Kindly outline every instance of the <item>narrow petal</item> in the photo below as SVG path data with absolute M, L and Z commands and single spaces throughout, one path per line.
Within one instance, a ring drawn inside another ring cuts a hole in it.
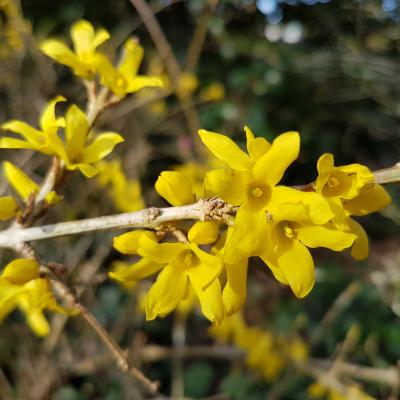
M 80 20 L 73 25 L 71 29 L 71 36 L 73 43 L 75 52 L 81 57 L 93 53 L 95 49 L 94 42 L 95 35 L 94 30 L 92 24 L 85 20 Z
M 36 194 L 39 190 L 39 186 L 32 180 L 20 169 L 11 163 L 7 161 L 3 163 L 4 169 L 4 174 L 6 178 L 15 191 L 17 192 L 24 201 L 27 201 L 32 194 Z
M 277 250 L 277 263 L 282 270 L 290 286 L 297 297 L 302 298 L 306 296 L 310 292 L 314 285 L 315 279 L 314 263 L 310 253 L 306 247 L 302 243 L 297 240 L 288 240 L 281 243 Z
M 227 281 L 225 286 L 223 290 L 223 302 L 226 313 L 229 316 L 235 313 L 240 310 L 244 303 L 246 299 L 247 287 L 247 280 L 248 260 L 249 259 L 245 258 L 234 264 L 225 264 L 227 275 Z
M 204 181 L 204 193 L 206 197 L 218 196 L 230 204 L 238 206 L 244 203 L 246 199 L 246 192 L 247 188 L 248 174 L 244 172 L 226 169 L 214 169 L 206 173 Z
M 36 146 L 43 146 L 45 143 L 44 136 L 43 132 L 36 129 L 22 121 L 12 120 L 1 125 L 1 128 L 4 130 L 19 134 L 27 141 L 31 143 Z
M 113 245 L 115 249 L 124 254 L 138 254 L 139 240 L 142 235 L 146 235 L 147 237 L 155 242 L 157 241 L 155 233 L 151 231 L 141 230 L 136 230 L 128 232 L 116 237 L 114 237 L 113 241 Z
M 386 207 L 391 202 L 391 198 L 384 188 L 381 185 L 375 184 L 371 187 L 373 188 L 368 188 L 361 191 L 359 195 L 353 199 L 346 202 L 344 202 L 344 209 L 352 215 L 361 216 L 374 212 L 378 211 Z
M 85 177 L 90 178 L 94 177 L 98 172 L 96 168 L 89 164 L 79 163 L 81 164 L 69 165 L 67 163 L 67 169 L 72 170 L 79 169 L 79 170 Z
M 163 81 L 160 77 L 154 76 L 136 76 L 135 78 L 128 80 L 128 86 L 126 92 L 129 93 L 133 93 L 147 87 L 162 87 L 164 86 Z
M 75 54 L 62 42 L 57 40 L 50 39 L 43 42 L 40 46 L 40 48 L 44 54 L 62 64 L 73 68 L 77 67 L 81 67 L 81 66 Z
M 311 225 L 302 225 L 297 228 L 297 238 L 305 245 L 312 248 L 323 247 L 336 251 L 341 251 L 352 246 L 356 238 L 355 234 L 336 229 L 333 224 L 327 224 L 323 226 Z
M 27 323 L 31 329 L 36 335 L 40 337 L 44 337 L 48 335 L 50 332 L 50 328 L 49 324 L 42 311 L 40 310 L 36 310 L 26 314 Z
M 43 131 L 47 131 L 55 129 L 59 127 L 65 127 L 65 122 L 64 118 L 57 118 L 55 114 L 55 108 L 58 102 L 64 102 L 67 100 L 62 96 L 58 96 L 50 101 L 45 108 L 41 116 L 40 121 L 40 126 Z
M 352 257 L 357 260 L 362 260 L 368 257 L 369 251 L 369 243 L 367 234 L 363 228 L 358 222 L 353 219 L 349 218 L 348 223 L 351 230 L 357 237 L 352 247 L 351 252 Z
M 149 259 L 159 263 L 168 263 L 178 255 L 179 253 L 188 248 L 188 245 L 181 243 L 165 243 L 159 244 L 155 241 L 151 239 L 146 235 L 141 235 L 139 239 L 139 243 L 138 252 L 141 256 Z
M 99 28 L 95 33 L 93 44 L 94 48 L 96 48 L 102 44 L 110 38 L 110 35 L 108 31 L 102 28 Z
M 268 267 L 271 271 L 276 280 L 285 285 L 289 285 L 289 283 L 283 271 L 278 265 L 276 259 L 276 257 L 272 256 L 266 252 L 265 253 L 260 255 L 260 257 L 263 261 Z
M 113 151 L 114 147 L 118 144 L 124 141 L 124 138 L 120 135 L 116 133 L 112 132 L 106 132 L 108 133 L 103 133 L 95 137 L 94 141 L 90 145 L 84 149 L 81 159 L 83 163 L 89 163 L 89 164 L 97 162 L 104 158 Z
M 21 259 L 16 259 L 8 264 L 4 269 L 0 277 L 13 284 L 18 285 L 22 285 L 30 281 L 39 277 L 39 264 L 35 260 L 23 258 L 19 258 Z
M 117 272 L 110 272 L 108 273 L 111 278 L 123 282 L 130 282 L 138 280 L 144 278 L 153 274 L 157 272 L 166 265 L 164 264 L 157 263 L 148 259 L 142 258 L 141 260 L 131 265 L 127 268 L 120 270 Z
M 147 296 L 146 315 L 146 320 L 152 320 L 159 316 L 163 317 L 175 309 L 183 298 L 187 288 L 188 282 L 188 278 L 183 267 L 173 264 L 168 264 L 160 273 L 156 281 L 150 289 Z
M 204 290 L 199 287 L 192 285 L 199 300 L 201 308 L 203 315 L 213 323 L 220 324 L 224 318 L 224 309 L 221 292 L 221 287 L 219 282 L 220 281 L 216 280 Z
M 260 137 L 255 138 L 253 132 L 246 125 L 244 128 L 246 135 L 247 143 L 247 147 L 248 153 L 250 157 L 253 161 L 257 161 L 260 158 L 271 148 L 271 144 L 264 138 Z
M 31 150 L 42 151 L 41 146 L 22 140 L 9 137 L 4 137 L 6 138 L 0 138 L 0 148 L 9 149 L 27 149 Z
M 278 136 L 273 142 L 271 147 L 256 163 L 253 168 L 254 175 L 258 180 L 263 181 L 272 186 L 276 185 L 282 178 L 285 171 L 294 160 L 296 160 L 299 154 L 300 146 L 300 135 L 296 132 L 288 132 Z
M 316 189 L 317 192 L 321 193 L 323 188 L 327 182 L 330 176 L 330 175 L 334 168 L 334 158 L 332 154 L 328 153 L 325 153 L 319 157 L 317 164 L 318 176 L 315 183 Z
M 243 151 L 239 147 L 239 146 L 228 137 L 220 134 L 200 129 L 198 133 L 202 141 L 209 150 L 219 159 L 226 163 L 230 167 L 235 170 L 240 171 L 248 171 L 250 167 L 251 163 L 249 156 Z
M 126 41 L 123 48 L 123 54 L 121 62 L 118 66 L 118 69 L 127 80 L 134 78 L 138 74 L 139 68 L 143 58 L 144 51 L 136 39 L 131 38 Z
M 191 228 L 188 233 L 188 237 L 189 241 L 194 243 L 198 245 L 203 245 L 215 243 L 218 238 L 219 234 L 219 222 L 205 222 L 197 221 Z
M 66 137 L 66 147 L 68 156 L 71 161 L 76 161 L 75 158 L 79 157 L 85 146 L 87 136 L 89 132 L 89 125 L 86 116 L 76 105 L 72 105 L 67 112 L 66 117 L 66 127 L 65 131 Z
M 9 196 L 5 196 L 7 197 L 0 197 L 0 220 L 4 221 L 14 216 L 19 211 L 19 207 L 15 199 Z
M 168 201 L 171 205 L 176 206 L 193 203 L 195 200 L 191 180 L 185 175 L 179 172 L 171 171 L 165 171 L 160 174 L 155 184 L 155 187 L 158 194 Z

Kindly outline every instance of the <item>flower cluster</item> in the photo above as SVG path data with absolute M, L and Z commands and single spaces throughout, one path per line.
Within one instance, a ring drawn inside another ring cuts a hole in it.
M 69 310 L 59 306 L 56 301 L 51 291 L 49 281 L 46 277 L 41 277 L 38 264 L 35 260 L 27 259 L 16 259 L 7 265 L 3 270 L 0 276 L 0 321 L 2 320 L 17 307 L 23 312 L 30 327 L 38 336 L 45 336 L 49 333 L 50 329 L 49 325 L 43 313 L 45 309 L 64 314 L 75 314 L 76 310 Z
M 268 330 L 255 327 L 248 326 L 240 313 L 238 313 L 228 318 L 220 325 L 212 325 L 209 330 L 210 334 L 220 342 L 225 343 L 231 343 L 242 350 L 246 353 L 246 357 L 245 361 L 248 367 L 257 371 L 268 381 L 275 381 L 279 376 L 287 364 L 292 362 L 299 363 L 306 361 L 308 354 L 308 349 L 304 341 L 299 337 L 295 336 L 291 337 L 279 336 Z
M 374 182 L 374 177 L 367 167 L 357 164 L 335 167 L 332 154 L 323 154 L 317 162 L 318 175 L 314 183 L 296 188 L 279 185 L 286 170 L 298 157 L 300 148 L 300 138 L 298 132 L 288 132 L 279 136 L 271 143 L 261 137 L 256 137 L 246 126 L 247 154 L 228 137 L 217 133 L 199 130 L 200 138 L 213 155 L 223 163 L 222 167 L 209 170 L 204 176 L 202 197 L 194 193 L 192 180 L 182 172 L 166 171 L 161 173 L 155 185 L 157 192 L 173 206 L 189 204 L 200 198 L 218 197 L 237 208 L 233 226 L 223 224 L 219 222 L 197 222 L 189 229 L 179 229 L 178 242 L 161 242 L 163 234 L 147 231 L 132 231 L 116 238 L 114 242 L 115 248 L 125 254 L 134 254 L 142 257 L 138 262 L 117 273 L 110 273 L 111 277 L 120 281 L 135 281 L 159 272 L 158 278 L 149 291 L 147 299 L 147 319 L 165 315 L 174 309 L 187 297 L 189 289 L 193 288 L 200 302 L 203 313 L 209 320 L 218 323 L 241 309 L 246 297 L 246 283 L 249 257 L 257 256 L 262 259 L 279 282 L 289 286 L 297 297 L 304 297 L 312 290 L 315 280 L 314 263 L 309 248 L 323 247 L 336 251 L 351 248 L 351 255 L 357 259 L 364 259 L 368 253 L 368 240 L 365 231 L 352 217 L 365 215 L 383 208 L 390 202 L 390 197 L 382 187 Z
M 96 49 L 110 38 L 109 33 L 103 29 L 96 31 L 88 21 L 82 20 L 74 24 L 71 29 L 71 36 L 73 44 L 73 51 L 64 42 L 54 39 L 48 39 L 41 44 L 41 50 L 48 56 L 58 62 L 71 68 L 75 75 L 86 80 L 93 80 L 98 74 L 101 84 L 109 89 L 119 98 L 124 98 L 127 94 L 136 92 L 145 87 L 163 87 L 163 82 L 158 76 L 150 76 L 138 75 L 138 71 L 143 57 L 143 49 L 135 39 L 131 38 L 126 41 L 123 46 L 122 55 L 117 66 L 113 66 L 112 62 L 101 52 Z

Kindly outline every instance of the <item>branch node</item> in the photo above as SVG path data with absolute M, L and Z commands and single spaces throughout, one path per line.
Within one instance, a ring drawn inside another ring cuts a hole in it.
M 153 207 L 146 209 L 143 211 L 144 217 L 146 223 L 149 223 L 155 220 L 161 213 L 160 209 L 156 207 Z

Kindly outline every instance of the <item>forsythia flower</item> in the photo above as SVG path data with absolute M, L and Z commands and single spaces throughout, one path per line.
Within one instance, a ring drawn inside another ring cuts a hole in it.
M 96 52 L 97 47 L 109 39 L 110 35 L 106 30 L 100 29 L 95 33 L 92 24 L 84 20 L 80 20 L 71 27 L 71 36 L 73 43 L 74 51 L 71 51 L 66 44 L 61 41 L 52 39 L 44 41 L 41 45 L 41 49 L 46 55 L 60 63 L 70 67 L 76 75 L 85 79 L 92 79 L 96 71 L 97 60 L 100 54 Z
M 57 118 L 55 114 L 55 107 L 57 103 L 65 101 L 65 97 L 59 96 L 49 102 L 41 115 L 39 123 L 40 127 L 40 130 L 34 128 L 22 121 L 16 120 L 12 120 L 1 125 L 2 130 L 10 131 L 21 136 L 24 140 L 11 137 L 0 138 L 0 148 L 10 148 L 30 149 L 49 155 L 57 155 L 60 147 L 62 144 L 57 134 L 58 129 L 61 127 L 65 127 L 65 118 Z
M 50 329 L 49 325 L 43 313 L 45 309 L 60 313 L 69 314 L 75 314 L 74 310 L 67 310 L 58 305 L 51 291 L 48 279 L 40 277 L 38 263 L 30 259 L 16 259 L 7 265 L 0 276 L 0 320 L 2 320 L 18 306 L 25 315 L 28 323 L 33 332 L 39 336 L 45 336 L 49 333 Z
M 344 387 L 346 393 L 342 394 L 335 390 L 324 386 L 323 383 L 316 382 L 308 387 L 307 391 L 310 397 L 314 399 L 326 398 L 328 400 L 374 400 L 374 398 L 370 396 L 360 389 L 356 384 L 352 384 L 348 386 Z
M 105 132 L 95 136 L 90 130 L 90 126 L 86 116 L 76 105 L 72 105 L 67 112 L 65 118 L 56 118 L 54 110 L 57 102 L 66 100 L 61 97 L 58 97 L 50 102 L 42 114 L 40 124 L 43 131 L 39 131 L 20 121 L 13 121 L 3 124 L 3 129 L 10 130 L 23 136 L 25 141 L 12 138 L 0 138 L 0 148 L 19 148 L 35 150 L 46 154 L 55 156 L 62 160 L 68 170 L 74 170 L 78 169 L 87 177 L 91 177 L 97 174 L 97 168 L 93 165 L 105 157 L 113 150 L 116 145 L 124 140 L 119 134 L 112 132 Z M 64 142 L 57 133 L 59 127 L 65 127 L 65 137 Z M 87 144 L 89 138 L 91 143 Z
M 163 81 L 158 77 L 154 76 L 138 75 L 138 71 L 143 57 L 143 49 L 135 39 L 129 39 L 124 43 L 122 59 L 116 69 L 107 58 L 103 56 L 98 58 L 96 65 L 103 85 L 109 88 L 114 94 L 120 98 L 124 97 L 126 94 L 136 92 L 146 87 L 163 87 Z
M 129 180 L 125 175 L 122 169 L 120 160 L 113 160 L 109 162 L 103 160 L 95 166 L 99 170 L 98 181 L 101 187 L 109 186 L 111 197 L 117 209 L 123 212 L 129 212 L 144 209 L 144 203 L 141 194 L 141 188 L 139 180 Z
M 360 224 L 350 217 L 351 215 L 362 216 L 382 209 L 388 205 L 391 201 L 390 197 L 382 186 L 374 182 L 374 178 L 372 172 L 365 166 L 358 164 L 353 164 L 337 167 L 334 166 L 334 159 L 332 154 L 326 153 L 319 158 L 317 165 L 318 175 L 315 184 L 315 190 L 327 199 L 334 214 L 332 221 L 339 229 L 347 230 L 353 232 L 357 237 L 352 247 L 351 254 L 355 259 L 363 259 L 367 257 L 368 253 L 368 238 L 366 233 Z

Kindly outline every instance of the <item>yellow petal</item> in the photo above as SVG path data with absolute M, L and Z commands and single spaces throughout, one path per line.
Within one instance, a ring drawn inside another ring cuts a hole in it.
M 37 310 L 26 314 L 27 322 L 32 331 L 39 337 L 43 337 L 47 336 L 50 332 L 50 327 L 46 319 L 41 310 Z
M 318 160 L 317 164 L 318 176 L 315 183 L 316 189 L 316 191 L 320 193 L 327 182 L 330 176 L 330 175 L 334 168 L 334 158 L 332 154 L 328 153 L 323 153 Z
M 244 172 L 226 169 L 214 169 L 206 173 L 204 181 L 204 193 L 206 197 L 210 197 L 217 196 L 223 199 L 224 201 L 233 205 L 240 205 L 244 203 L 246 199 L 246 195 L 248 174 Z
M 51 192 L 47 194 L 45 198 L 46 202 L 50 205 L 55 205 L 59 203 L 62 199 L 62 197 L 58 195 L 55 191 L 51 191 Z
M 268 250 L 266 252 L 260 255 L 260 257 L 263 261 L 270 269 L 272 273 L 276 280 L 285 285 L 289 285 L 289 283 L 282 269 L 278 266 L 277 261 L 275 255 L 271 254 Z
M 193 285 L 196 285 L 204 289 L 210 285 L 220 274 L 222 269 L 222 262 L 220 258 L 210 254 L 202 250 L 194 244 L 190 244 L 190 248 L 198 258 L 200 261 L 200 263 L 189 268 L 187 272 Z
M 192 184 L 189 178 L 185 175 L 179 172 L 171 171 L 165 171 L 160 174 L 155 184 L 155 187 L 158 194 L 168 201 L 171 205 L 176 206 L 193 203 L 195 200 L 192 187 Z
M 110 38 L 110 35 L 108 31 L 102 28 L 99 28 L 95 33 L 94 39 L 93 42 L 94 48 L 96 48 L 102 44 Z
M 188 237 L 189 241 L 199 245 L 204 245 L 214 243 L 218 239 L 219 233 L 219 223 L 215 222 L 205 222 L 197 221 L 191 228 L 188 233 Z
M 118 236 L 113 239 L 113 245 L 115 249 L 124 254 L 138 254 L 139 238 L 140 240 L 141 235 L 146 235 L 150 239 L 156 242 L 157 241 L 155 233 L 151 231 L 141 230 L 134 230 L 136 231 L 131 231 Z
M 65 127 L 65 122 L 64 118 L 57 118 L 55 114 L 55 108 L 58 102 L 63 102 L 67 100 L 62 96 L 58 96 L 52 100 L 48 103 L 41 116 L 40 121 L 40 126 L 43 131 L 47 131 L 55 129 L 56 131 L 58 127 Z
M 246 125 L 244 128 L 246 135 L 247 143 L 247 147 L 248 153 L 250 157 L 253 161 L 256 161 L 264 155 L 271 147 L 271 145 L 266 139 L 261 137 L 255 138 L 253 132 Z
M 163 81 L 160 77 L 154 76 L 136 76 L 135 78 L 128 80 L 128 84 L 126 92 L 129 93 L 133 93 L 147 87 L 162 87 L 164 86 Z
M 361 225 L 356 221 L 350 218 L 348 220 L 348 224 L 351 230 L 357 237 L 352 247 L 351 252 L 352 257 L 357 260 L 362 260 L 368 257 L 369 251 L 369 244 L 368 237 L 365 231 Z
M 188 244 L 178 243 L 165 243 L 159 244 L 155 241 L 151 239 L 146 235 L 141 235 L 139 239 L 139 243 L 138 252 L 142 257 L 149 258 L 155 262 L 162 263 L 168 263 L 178 255 L 179 253 L 188 248 Z
M 40 46 L 40 48 L 44 54 L 60 63 L 61 64 L 66 65 L 72 68 L 77 70 L 82 69 L 82 65 L 79 61 L 74 53 L 62 42 L 57 40 L 50 39 L 44 41 Z
M 345 202 L 344 207 L 345 210 L 352 215 L 361 216 L 374 212 L 378 211 L 386 207 L 391 202 L 391 198 L 384 188 L 381 185 L 375 184 L 371 188 L 367 188 L 361 191 L 359 195 L 353 199 Z
M 67 169 L 70 170 L 74 170 L 78 169 L 85 177 L 90 178 L 94 177 L 98 172 L 96 168 L 89 164 L 81 163 L 77 164 L 67 164 Z
M 235 170 L 240 171 L 248 171 L 250 167 L 251 163 L 249 156 L 239 148 L 240 147 L 227 136 L 212 132 L 201 129 L 198 133 L 202 141 L 209 150 L 219 159 L 226 163 L 230 167 Z
M 113 279 L 123 282 L 130 282 L 138 280 L 146 277 L 151 275 L 155 273 L 165 266 L 165 264 L 160 264 L 150 260 L 144 258 L 139 261 L 131 265 L 127 268 L 114 272 L 109 272 L 109 276 Z
M 300 135 L 296 132 L 287 132 L 278 136 L 273 142 L 271 147 L 255 164 L 253 168 L 254 176 L 259 180 L 265 182 L 271 186 L 276 185 L 282 178 L 285 171 L 294 160 L 296 160 L 299 154 L 300 146 Z
M 19 194 L 24 201 L 27 201 L 32 194 L 36 194 L 39 190 L 39 186 L 33 181 L 20 169 L 11 163 L 7 161 L 3 163 L 4 169 L 4 174 L 6 178 L 15 191 Z
M 285 240 L 287 241 L 282 241 L 277 249 L 277 262 L 280 268 L 283 272 L 292 290 L 297 297 L 302 298 L 306 296 L 310 292 L 314 285 L 315 279 L 314 263 L 310 253 L 306 247 L 302 243 L 297 240 Z
M 323 226 L 311 225 L 302 225 L 297 228 L 298 239 L 305 245 L 312 248 L 323 247 L 336 251 L 341 251 L 351 246 L 356 239 L 356 235 L 352 233 L 339 230 L 335 228 L 333 224 L 328 224 Z
M 14 216 L 18 212 L 19 208 L 19 207 L 15 199 L 9 196 L 5 196 L 7 197 L 0 197 L 0 220 L 6 220 Z
M 212 322 L 217 324 L 221 323 L 225 316 L 223 304 L 222 300 L 221 289 L 219 281 L 215 279 L 215 281 L 204 290 L 203 290 L 197 286 L 193 286 L 197 296 L 200 302 L 201 309 L 204 316 Z
M 65 130 L 66 138 L 66 147 L 68 156 L 71 161 L 76 161 L 75 158 L 79 157 L 85 146 L 87 136 L 89 132 L 89 125 L 86 116 L 76 105 L 72 105 L 67 112 L 66 117 L 66 126 Z
M 246 299 L 247 287 L 247 276 L 248 262 L 247 258 L 245 258 L 234 264 L 225 264 L 227 275 L 227 281 L 225 286 L 223 290 L 223 302 L 226 313 L 229 316 L 235 313 L 240 310 L 244 303 Z
M 187 289 L 188 281 L 184 268 L 177 265 L 169 264 L 160 273 L 156 281 L 150 289 L 147 296 L 146 313 L 146 320 L 152 320 L 159 316 L 163 317 L 176 308 L 180 302 L 182 300 Z
M 123 53 L 121 62 L 118 66 L 118 70 L 122 73 L 127 80 L 131 79 L 137 75 L 140 65 L 142 61 L 144 52 L 143 48 L 139 45 L 138 41 L 132 38 L 126 41 L 123 47 Z
M 80 20 L 73 25 L 71 29 L 71 37 L 74 45 L 74 49 L 78 56 L 83 57 L 81 56 L 89 55 L 93 53 L 95 49 L 94 42 L 95 35 L 94 30 L 92 24 L 85 20 Z
M 21 258 L 13 261 L 8 264 L 4 269 L 0 277 L 13 284 L 18 285 L 22 285 L 30 281 L 39 277 L 39 264 L 35 260 L 29 259 Z
M 264 232 L 267 226 L 267 219 L 264 211 L 253 212 L 241 207 L 240 207 L 236 215 L 234 227 L 229 227 L 224 249 L 224 262 L 231 264 L 235 264 L 237 260 L 255 255 L 259 252 L 265 240 L 264 236 Z
M 4 137 L 6 138 L 0 138 L 0 148 L 11 149 L 27 149 L 41 151 L 41 146 L 22 140 L 9 137 Z
M 124 141 L 124 138 L 120 135 L 116 133 L 110 132 L 106 132 L 108 133 L 103 133 L 95 137 L 94 141 L 88 146 L 83 151 L 81 159 L 83 163 L 89 163 L 89 164 L 97 162 L 105 157 L 112 152 L 115 146 L 120 143 Z
M 4 130 L 19 134 L 27 141 L 31 143 L 36 146 L 41 146 L 45 145 L 44 136 L 42 132 L 34 128 L 22 121 L 12 120 L 1 125 L 1 128 Z
M 277 221 L 287 220 L 290 221 L 311 221 L 316 224 L 324 224 L 331 220 L 334 216 L 329 203 L 320 194 L 312 192 L 306 192 L 283 186 L 277 186 L 272 189 L 271 199 L 267 207 L 273 218 Z

